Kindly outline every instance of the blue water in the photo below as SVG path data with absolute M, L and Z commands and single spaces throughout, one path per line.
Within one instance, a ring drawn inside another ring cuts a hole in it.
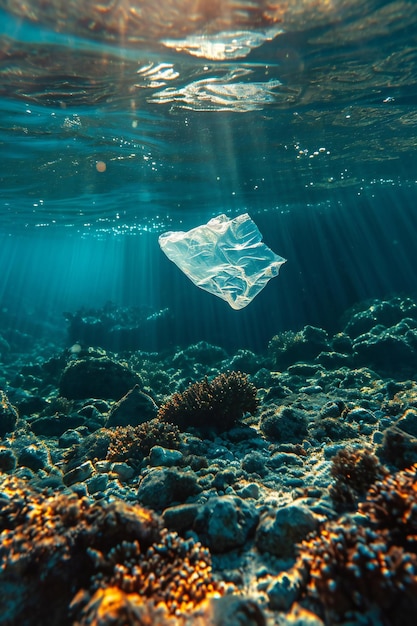
M 417 4 L 406 2 L 344 0 L 315 3 L 297 0 L 285 10 L 267 13 L 263 2 L 255 3 L 260 13 L 246 9 L 237 14 L 191 18 L 183 0 L 159 2 L 160 15 L 148 2 L 137 3 L 149 11 L 147 20 L 136 21 L 132 9 L 123 27 L 110 10 L 93 24 L 92 3 L 23 3 L 0 1 L 1 54 L 0 59 L 0 302 L 3 324 L 65 338 L 65 312 L 102 307 L 108 300 L 121 307 L 143 307 L 147 312 L 169 311 L 169 324 L 148 343 L 158 349 L 204 339 L 233 348 L 246 346 L 262 350 L 275 332 L 311 324 L 338 331 L 343 310 L 364 299 L 416 294 L 417 178 Z M 280 272 L 244 311 L 232 311 L 226 303 L 195 287 L 161 252 L 157 242 L 160 232 L 192 228 L 223 212 L 232 217 L 248 211 L 263 234 L 265 243 L 288 260 Z

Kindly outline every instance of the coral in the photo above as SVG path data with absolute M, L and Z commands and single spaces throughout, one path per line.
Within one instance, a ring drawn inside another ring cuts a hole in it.
M 137 594 L 142 600 L 149 599 L 155 605 L 163 603 L 171 614 L 185 613 L 189 612 L 209 595 L 216 593 L 216 586 L 211 577 L 211 558 L 208 550 L 192 539 L 183 540 L 176 533 L 163 529 L 158 540 L 144 551 L 138 542 L 123 542 L 106 553 L 98 550 L 90 550 L 90 555 L 96 563 L 99 574 L 92 579 L 90 592 L 93 596 L 99 589 L 116 588 L 127 594 Z
M 95 569 L 86 549 L 93 548 L 109 549 L 123 540 L 139 540 L 145 550 L 160 535 L 159 520 L 151 513 L 140 507 L 133 507 L 120 502 L 115 502 L 106 506 L 98 504 L 90 505 L 86 498 L 78 499 L 75 495 L 69 496 L 63 494 L 49 495 L 32 490 L 22 481 L 9 478 L 2 482 L 0 517 L 0 585 L 5 591 L 0 601 L 0 615 L 7 611 L 10 623 L 25 625 L 68 623 L 66 615 L 68 607 L 75 590 L 87 586 Z M 13 602 L 17 596 L 20 602 Z
M 73 446 L 64 453 L 65 470 L 68 471 L 89 460 L 94 461 L 106 459 L 113 462 L 127 462 L 134 467 L 138 466 L 153 446 L 158 445 L 171 449 L 178 449 L 181 441 L 178 426 L 154 418 L 137 426 L 123 426 L 112 428 L 102 428 L 87 436 L 78 444 Z
M 167 421 L 176 424 L 183 429 L 192 426 L 209 430 L 225 431 L 231 428 L 240 417 L 247 413 L 253 414 L 257 411 L 256 387 L 248 381 L 247 375 L 240 372 L 227 372 L 221 374 L 210 381 L 206 378 L 199 382 L 193 384 L 182 393 L 176 393 L 164 404 L 159 408 L 158 417 L 161 421 Z
M 74 626 L 189 626 L 260 626 L 266 626 L 266 619 L 262 610 L 255 601 L 237 594 L 230 594 L 219 597 L 210 597 L 208 602 L 204 602 L 198 610 L 193 612 L 190 619 L 182 619 L 182 614 L 170 615 L 163 604 L 156 606 L 144 602 L 138 594 L 128 594 L 115 587 L 107 587 L 96 592 L 84 609 L 81 620 L 74 623 Z
M 268 348 L 269 353 L 274 362 L 275 367 L 282 370 L 285 369 L 290 365 L 299 361 L 309 361 L 317 357 L 320 352 L 329 350 L 329 345 L 327 339 L 327 333 L 322 329 L 308 325 L 298 332 L 290 331 L 285 331 L 273 337 L 269 343 Z
M 156 611 L 154 611 L 147 605 L 143 601 L 138 594 L 128 594 L 117 587 L 111 587 L 99 588 L 91 597 L 87 592 L 83 590 L 75 597 L 70 606 L 71 611 L 79 614 L 79 618 L 74 624 L 74 626 L 114 626 L 137 625 L 150 626 L 154 623 L 160 625 L 164 623 L 161 609 L 158 610 L 158 619 L 156 619 Z
M 357 450 L 347 447 L 339 450 L 333 458 L 330 473 L 335 480 L 329 491 L 333 500 L 337 503 L 349 506 L 357 503 L 358 499 L 362 496 L 364 496 L 370 485 L 383 476 L 386 472 L 385 468 L 381 465 L 377 457 L 368 449 L 361 449 Z
M 128 621 L 142 605 L 142 614 L 148 619 L 160 605 L 168 616 L 190 615 L 205 599 L 222 593 L 222 585 L 213 581 L 211 573 L 211 558 L 208 550 L 192 539 L 184 540 L 175 533 L 162 528 L 160 519 L 150 511 L 118 501 L 91 504 L 86 498 L 62 494 L 51 495 L 31 489 L 22 481 L 8 477 L 3 481 L 0 502 L 0 584 L 3 592 L 0 601 L 1 623 L 25 626 L 50 625 L 90 624 L 163 623 L 158 621 Z
M 326 623 L 333 624 L 345 618 L 348 612 L 376 611 L 381 623 L 388 626 L 414 625 L 417 612 L 417 492 L 416 486 L 417 469 L 416 465 L 411 468 L 383 478 L 371 486 L 363 503 L 359 504 L 359 511 L 366 516 L 361 524 L 345 519 L 325 523 L 320 531 L 301 543 L 296 569 L 303 571 L 306 579 L 305 595 L 319 603 L 326 618 Z
M 144 457 L 148 455 L 150 450 L 153 446 L 157 445 L 171 449 L 178 449 L 180 442 L 180 432 L 177 426 L 168 422 L 161 422 L 156 418 L 137 426 L 133 426 L 117 427 L 113 430 L 109 430 L 110 442 L 107 454 L 107 459 L 113 461 L 126 461 L 133 465 L 137 465 Z
M 417 462 L 417 438 L 399 428 L 395 424 L 385 430 L 382 442 L 380 446 L 378 446 L 377 453 L 382 460 L 392 464 L 401 469 L 403 469 Z
M 399 546 L 391 545 L 387 531 L 380 532 L 350 523 L 329 522 L 319 534 L 301 544 L 301 561 L 308 571 L 309 580 L 307 591 L 312 598 L 319 600 L 324 609 L 327 624 L 334 624 L 351 611 L 380 610 L 383 624 L 414 624 L 417 607 L 416 597 L 417 587 L 417 558 L 415 554 L 408 553 Z M 407 607 L 413 607 L 412 623 L 406 616 Z
M 389 530 L 390 540 L 417 553 L 417 463 L 410 468 L 387 476 L 383 480 L 375 482 L 370 488 L 365 502 L 359 505 L 360 511 L 369 517 L 375 527 Z

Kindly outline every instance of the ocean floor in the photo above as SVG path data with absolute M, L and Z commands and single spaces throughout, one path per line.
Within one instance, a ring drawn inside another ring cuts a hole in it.
M 63 341 L 47 340 L 3 326 L 0 336 L 0 622 L 1 626 L 98 625 L 247 626 L 349 624 L 414 625 L 417 620 L 417 300 L 397 297 L 365 302 L 346 312 L 335 335 L 311 326 L 275 335 L 262 355 L 244 349 L 229 355 L 223 348 L 204 342 L 160 353 L 137 349 L 117 351 L 89 340 L 87 325 L 81 339 L 63 348 Z

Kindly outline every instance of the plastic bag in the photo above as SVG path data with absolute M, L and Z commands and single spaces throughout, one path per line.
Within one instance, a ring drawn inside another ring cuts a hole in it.
M 263 243 L 260 231 L 247 213 L 231 219 L 223 214 L 211 219 L 207 224 L 194 228 L 187 232 L 180 231 L 163 233 L 159 238 L 160 247 L 169 259 L 175 263 L 197 286 L 223 299 L 234 309 L 238 310 L 246 307 L 265 286 L 270 279 L 278 275 L 280 267 L 286 260 L 273 252 Z

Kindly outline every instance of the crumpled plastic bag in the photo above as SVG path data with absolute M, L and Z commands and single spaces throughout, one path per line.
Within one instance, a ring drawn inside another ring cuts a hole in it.
M 246 307 L 265 286 L 270 279 L 278 275 L 280 267 L 286 260 L 272 251 L 263 243 L 260 231 L 247 213 L 231 219 L 223 214 L 211 219 L 207 224 L 192 229 L 188 231 L 167 232 L 159 236 L 159 244 L 166 256 L 172 261 L 199 287 L 223 299 L 234 309 L 238 310 Z

